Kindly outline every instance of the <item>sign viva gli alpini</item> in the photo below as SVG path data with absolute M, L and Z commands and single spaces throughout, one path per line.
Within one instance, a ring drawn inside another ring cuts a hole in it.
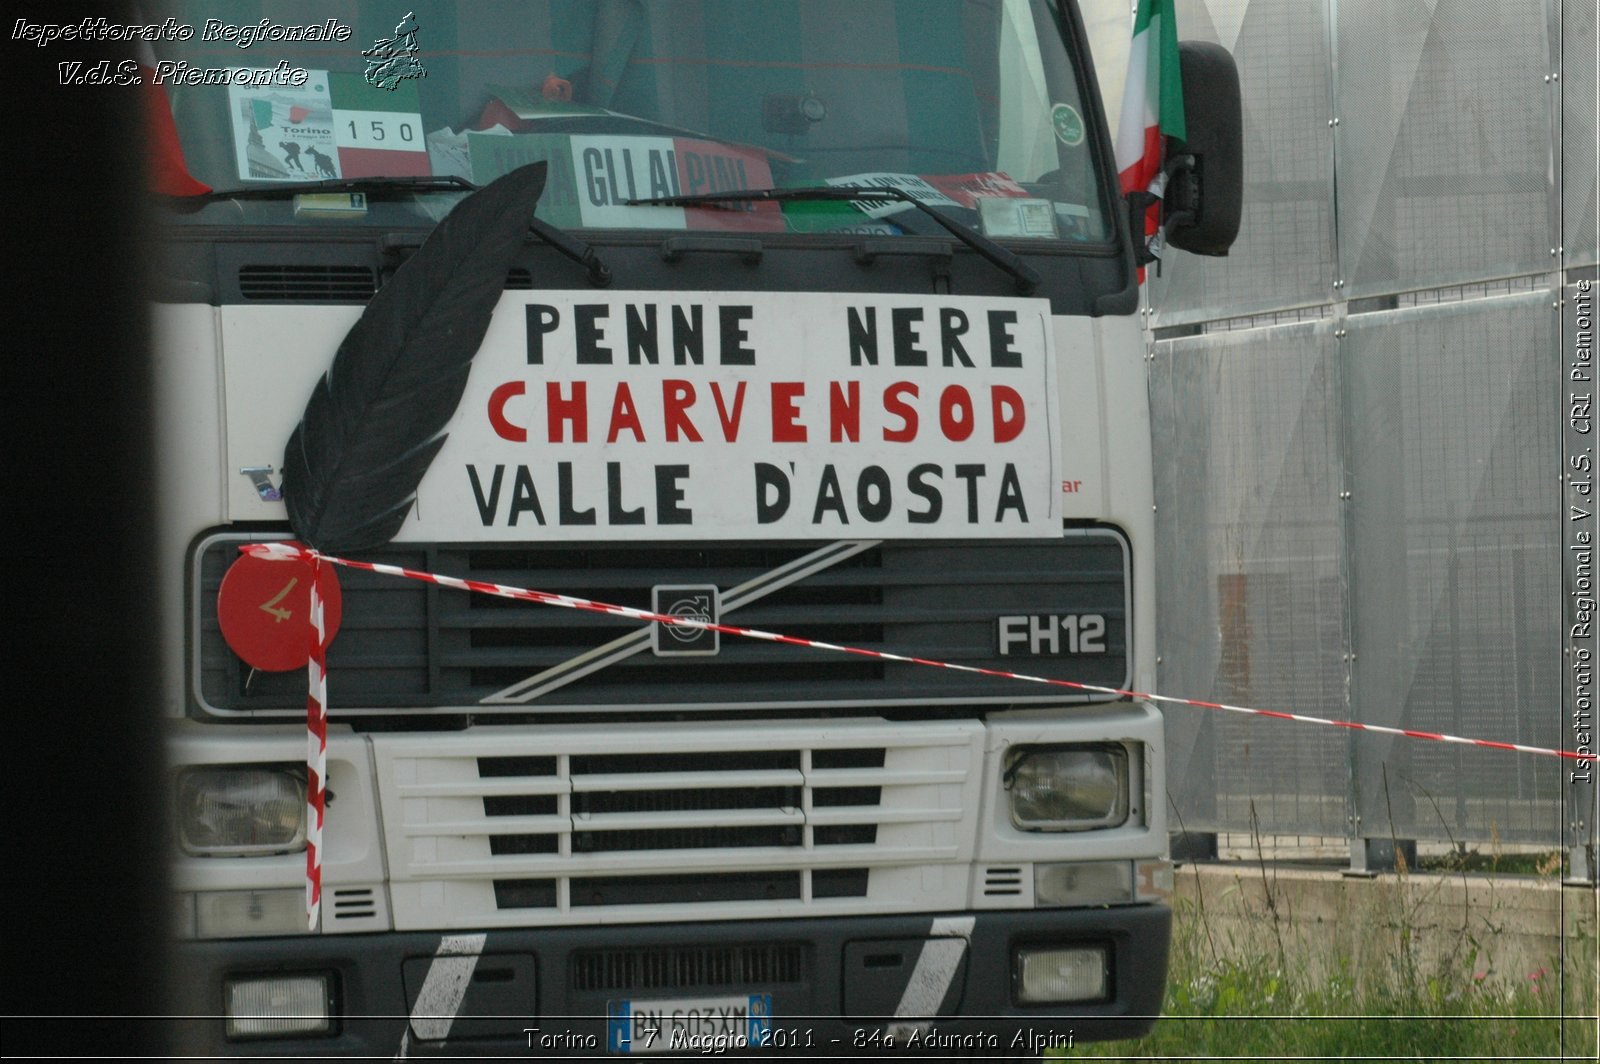
M 734 538 L 1046 536 L 1059 534 L 1056 375 L 1047 300 L 722 292 L 509 292 L 498 306 L 445 442 L 423 481 L 401 540 L 649 539 Z

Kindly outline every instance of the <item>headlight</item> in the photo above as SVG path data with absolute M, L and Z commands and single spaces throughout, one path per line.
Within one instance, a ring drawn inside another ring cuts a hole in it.
M 1117 827 L 1128 819 L 1128 755 L 1125 747 L 1113 743 L 1051 747 L 1026 747 L 1013 753 L 1003 779 L 1009 795 L 1011 821 L 1017 828 L 1034 831 L 1076 831 Z
M 247 856 L 291 852 L 305 849 L 306 784 L 298 771 L 287 767 L 265 766 L 219 766 L 184 770 L 178 780 L 177 810 L 179 842 L 186 853 L 201 856 Z

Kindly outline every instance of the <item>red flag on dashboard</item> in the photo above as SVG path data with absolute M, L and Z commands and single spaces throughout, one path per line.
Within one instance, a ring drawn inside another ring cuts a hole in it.
M 211 187 L 193 178 L 187 168 L 165 88 L 156 83 L 156 59 L 148 41 L 137 41 L 136 55 L 141 81 L 140 88 L 143 98 L 148 181 L 152 191 L 170 196 L 195 196 L 211 192 Z

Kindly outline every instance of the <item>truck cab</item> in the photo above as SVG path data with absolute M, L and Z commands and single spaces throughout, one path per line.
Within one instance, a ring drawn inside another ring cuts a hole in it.
M 404 11 L 379 4 L 203 3 L 167 5 L 190 36 L 153 45 L 186 170 L 207 190 L 163 198 L 156 306 L 162 563 L 166 632 L 181 1049 L 204 1054 L 684 1053 L 729 1047 L 844 1054 L 903 1048 L 1016 1056 L 1149 1030 L 1163 999 L 1170 922 L 1162 717 L 1138 692 L 1155 686 L 1152 467 L 1136 259 L 1077 7 L 1057 0 L 615 0 L 453 4 L 418 0 Z M 403 337 L 449 334 L 453 273 L 419 285 L 457 208 L 531 166 L 543 167 L 536 205 L 513 220 L 517 241 L 441 436 L 418 440 L 405 404 L 317 403 L 361 375 L 334 369 L 387 286 L 413 285 Z M 702 626 L 495 597 L 443 582 L 327 561 L 326 765 L 307 769 L 307 654 L 257 659 L 306 623 L 306 581 L 247 579 L 243 546 L 294 540 L 337 558 L 683 618 Z M 320 544 L 299 515 L 322 505 L 286 467 L 337 463 L 326 425 L 353 439 L 433 448 L 391 531 L 353 550 Z M 308 907 L 307 801 L 323 785 L 318 904 Z

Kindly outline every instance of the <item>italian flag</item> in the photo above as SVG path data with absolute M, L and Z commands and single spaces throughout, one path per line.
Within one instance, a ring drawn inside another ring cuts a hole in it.
M 368 84 L 359 74 L 334 72 L 327 75 L 338 170 L 340 177 L 393 176 L 427 176 L 431 173 L 420 113 L 420 98 L 415 81 L 404 81 L 390 91 Z
M 1115 156 L 1122 192 L 1150 191 L 1159 197 L 1162 187 L 1154 184 L 1162 171 L 1162 136 L 1186 137 L 1182 97 L 1174 0 L 1139 0 L 1115 145 Z M 1145 239 L 1154 238 L 1159 226 L 1159 203 L 1146 212 Z
M 287 104 L 266 99 L 253 99 L 251 103 L 252 112 L 257 129 L 264 130 L 274 126 L 283 127 L 299 125 L 312 115 L 311 108 L 296 104 Z

